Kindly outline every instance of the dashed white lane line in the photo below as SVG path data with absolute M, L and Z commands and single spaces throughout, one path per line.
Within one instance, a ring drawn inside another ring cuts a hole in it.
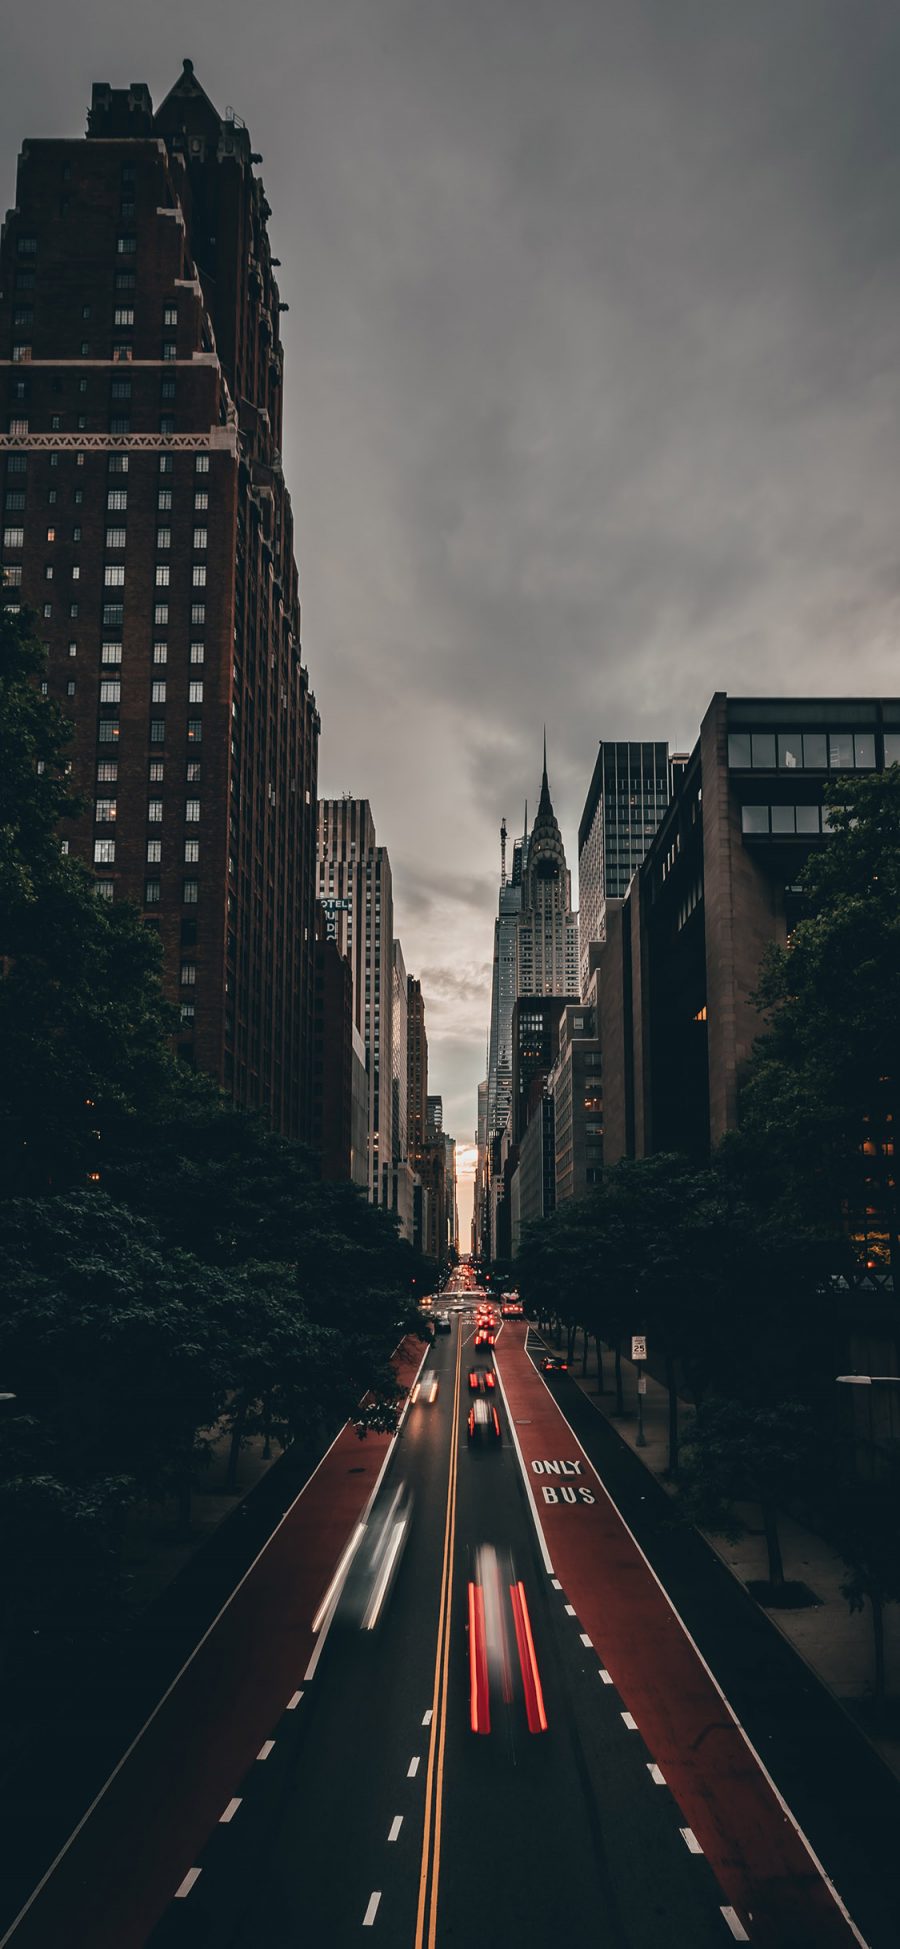
M 588 1648 L 592 1648 L 592 1641 L 589 1635 L 584 1632 L 580 1634 L 582 1644 Z
M 688 1827 L 684 1827 L 679 1830 L 685 1843 L 690 1853 L 700 1855 L 703 1851 L 692 1829 Z
M 630 1712 L 624 1711 L 620 1714 L 624 1724 L 628 1730 L 638 1730 L 636 1722 Z
M 396 1815 L 393 1820 L 387 1837 L 389 1843 L 393 1843 L 397 1841 L 403 1820 L 403 1815 Z
M 576 1614 L 575 1607 L 568 1603 L 566 1603 L 565 1607 L 566 1614 L 574 1617 Z
M 175 1899 L 184 1898 L 190 1893 L 201 1873 L 201 1869 L 195 1866 L 190 1869 L 175 1892 Z
M 362 1927 L 370 1927 L 373 1925 L 381 1898 L 381 1891 L 373 1891 L 368 1904 L 363 1920 Z
M 407 1774 L 408 1779 L 416 1776 L 420 1763 L 420 1756 L 414 1756 L 410 1761 Z
M 266 1760 L 274 1748 L 275 1743 L 274 1739 L 268 1739 L 263 1745 L 257 1755 L 257 1760 L 262 1761 Z
M 225 1809 L 219 1818 L 219 1824 L 226 1824 L 231 1822 L 236 1812 L 242 1803 L 241 1797 L 233 1797 L 229 1802 Z
M 303 1690 L 296 1690 L 293 1694 L 287 1705 L 287 1710 L 295 1710 L 303 1696 Z
M 613 1680 L 609 1672 L 605 1668 L 600 1668 L 599 1674 L 604 1685 L 609 1686 L 613 1685 Z
M 429 1708 L 424 1714 L 421 1722 L 423 1726 L 428 1726 L 431 1724 L 433 1715 L 433 1709 Z
M 658 1765 L 654 1762 L 648 1762 L 647 1765 L 651 1778 L 656 1785 L 663 1786 L 666 1784 L 664 1775 Z
M 557 1590 L 561 1590 L 562 1586 L 560 1580 L 555 1577 L 551 1579 L 552 1587 Z
M 741 1942 L 746 1942 L 750 1940 L 749 1936 L 732 1906 L 721 1906 L 721 1912 L 728 1926 L 734 1939 Z

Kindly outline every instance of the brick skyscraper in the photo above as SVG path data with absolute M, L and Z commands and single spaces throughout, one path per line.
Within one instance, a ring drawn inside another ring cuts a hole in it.
M 166 989 L 181 1007 L 181 1054 L 215 1076 L 239 1103 L 266 1110 L 276 1129 L 299 1137 L 309 1134 L 314 934 L 313 920 L 318 719 L 300 649 L 300 614 L 291 511 L 280 462 L 283 373 L 278 294 L 266 225 L 270 211 L 242 123 L 220 117 L 185 61 L 183 74 L 156 113 L 143 83 L 121 90 L 95 84 L 87 140 L 26 140 L 20 155 L 15 209 L 7 218 L 0 249 L 0 350 L 7 404 L 0 444 L 4 492 L 3 599 L 35 608 L 49 652 L 48 688 L 74 719 L 73 780 L 91 805 L 74 829 L 71 848 L 96 869 L 100 894 L 136 900 L 163 940 Z

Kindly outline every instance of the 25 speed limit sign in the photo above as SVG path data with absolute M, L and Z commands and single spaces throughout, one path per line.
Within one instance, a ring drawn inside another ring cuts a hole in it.
M 646 1336 L 633 1334 L 631 1342 L 631 1362 L 642 1362 L 647 1360 L 647 1345 Z

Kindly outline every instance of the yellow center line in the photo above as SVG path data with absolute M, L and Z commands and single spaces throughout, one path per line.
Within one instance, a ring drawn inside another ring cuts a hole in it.
M 431 1882 L 431 1909 L 428 1942 L 431 1949 L 435 1940 L 437 1876 L 440 1852 L 440 1813 L 442 1797 L 446 1702 L 449 1665 L 450 1619 L 459 1433 L 458 1425 L 462 1340 L 458 1334 L 456 1365 L 451 1420 L 451 1441 L 444 1543 L 434 1678 L 431 1737 L 426 1781 L 425 1812 L 415 1942 L 415 1949 L 423 1949 L 431 1856 L 432 1831 L 434 1835 L 434 1869 Z M 434 1791 L 436 1770 L 438 1779 L 436 1803 Z

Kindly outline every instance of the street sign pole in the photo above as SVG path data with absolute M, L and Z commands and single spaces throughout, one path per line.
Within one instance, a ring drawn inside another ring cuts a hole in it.
M 647 1356 L 647 1348 L 646 1335 L 632 1335 L 632 1362 L 637 1367 L 638 1427 L 636 1441 L 636 1447 L 643 1448 L 648 1446 L 644 1432 L 643 1413 L 644 1397 L 646 1393 L 646 1385 L 645 1364 Z

